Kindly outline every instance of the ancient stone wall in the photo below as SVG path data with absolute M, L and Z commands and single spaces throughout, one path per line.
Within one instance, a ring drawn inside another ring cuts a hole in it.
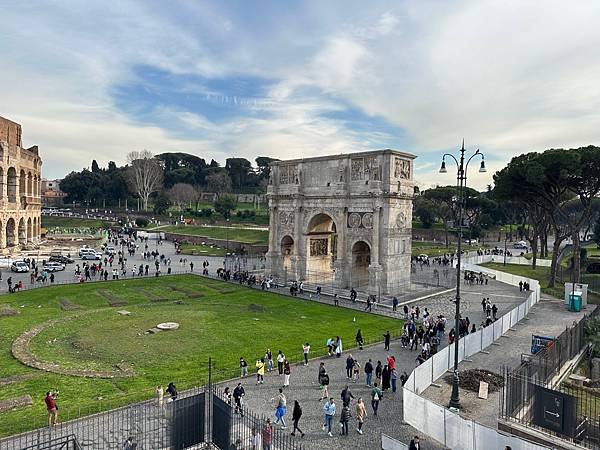
M 26 149 L 22 147 L 21 138 L 21 126 L 9 120 L 0 117 L 0 248 L 4 251 L 38 243 L 40 238 L 41 223 L 40 218 L 41 196 L 41 168 L 42 162 L 36 146 Z

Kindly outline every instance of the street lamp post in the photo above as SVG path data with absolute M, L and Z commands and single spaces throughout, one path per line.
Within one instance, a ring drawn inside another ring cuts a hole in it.
M 465 156 L 464 139 L 460 151 L 460 158 L 458 159 L 453 155 L 448 153 L 444 154 L 439 172 L 442 173 L 447 173 L 445 158 L 447 156 L 453 159 L 457 165 L 458 209 L 458 238 L 457 255 L 456 278 L 455 314 L 454 355 L 454 362 L 452 392 L 449 404 L 451 408 L 460 408 L 459 391 L 459 378 L 458 367 L 459 349 L 458 345 L 460 322 L 460 297 L 461 275 L 462 229 L 463 213 L 465 199 L 464 190 L 466 186 L 468 165 L 474 156 L 481 155 L 481 162 L 479 172 L 486 172 L 483 154 L 477 149 L 475 153 L 469 157 L 465 164 Z

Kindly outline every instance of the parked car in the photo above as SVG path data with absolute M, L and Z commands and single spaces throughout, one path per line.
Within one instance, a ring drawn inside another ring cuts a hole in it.
M 469 239 L 465 240 L 465 243 L 469 245 L 474 245 L 478 243 L 478 240 L 476 239 Z
M 64 264 L 69 264 L 74 262 L 74 260 L 73 259 L 63 255 L 52 255 L 49 257 L 49 261 Z
M 105 250 L 105 253 L 110 256 L 112 256 L 116 254 L 116 250 L 115 249 L 113 246 L 107 246 Z
M 523 249 L 527 250 L 528 248 L 527 242 L 525 241 L 520 241 L 513 244 L 513 248 L 518 249 Z
M 429 258 L 427 254 L 420 254 L 419 253 L 418 258 L 423 261 L 427 261 Z
M 81 247 L 79 251 L 79 256 L 82 257 L 83 255 L 83 253 L 87 252 L 94 251 L 94 249 L 87 247 Z
M 84 260 L 99 260 L 102 258 L 102 254 L 93 250 L 87 252 L 83 252 L 81 258 Z
M 43 270 L 48 272 L 52 272 L 61 271 L 65 270 L 65 265 L 59 262 L 54 262 L 50 261 L 43 265 Z
M 29 272 L 30 269 L 28 265 L 23 261 L 14 261 L 11 265 L 11 271 L 20 273 L 24 273 Z

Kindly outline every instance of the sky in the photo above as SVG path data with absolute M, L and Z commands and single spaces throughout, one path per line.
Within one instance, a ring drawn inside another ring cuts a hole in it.
M 488 172 L 482 175 L 469 168 L 469 185 L 483 190 L 492 180 L 492 175 L 517 154 L 551 148 L 599 144 L 600 122 L 600 2 L 596 1 L 381 1 L 168 1 L 0 1 L 2 24 L 0 28 L 0 115 L 22 123 L 24 146 L 40 145 L 44 177 L 59 178 L 71 171 L 89 167 L 93 158 L 102 166 L 113 160 L 122 165 L 129 151 L 147 149 L 154 153 L 182 151 L 224 163 L 226 158 L 268 156 L 283 159 L 391 148 L 416 154 L 415 178 L 422 188 L 455 183 L 455 172 L 437 174 L 441 158 L 446 151 L 456 154 L 463 139 L 469 155 L 479 148 L 485 155 Z

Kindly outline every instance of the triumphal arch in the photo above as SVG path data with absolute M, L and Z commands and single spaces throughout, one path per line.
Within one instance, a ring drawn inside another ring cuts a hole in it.
M 330 285 L 339 289 L 355 289 L 377 294 L 395 293 L 410 283 L 412 201 L 414 192 L 413 161 L 416 155 L 387 149 L 375 151 L 274 162 L 271 166 L 271 174 L 267 191 L 270 215 L 269 234 L 269 249 L 266 256 L 268 272 L 282 279 L 304 281 L 313 284 Z

